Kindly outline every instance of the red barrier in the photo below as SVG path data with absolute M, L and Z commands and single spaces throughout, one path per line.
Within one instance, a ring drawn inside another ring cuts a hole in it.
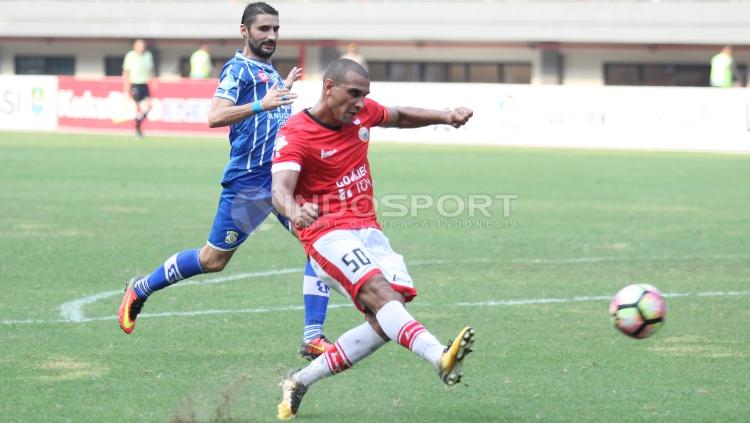
M 113 129 L 133 130 L 134 126 L 135 106 L 124 93 L 122 79 L 118 77 L 111 77 L 93 80 L 80 79 L 73 77 L 59 77 L 58 100 L 58 127 Z M 217 84 L 217 80 L 195 80 L 185 79 L 178 81 L 160 81 L 150 86 L 153 107 L 142 127 L 145 133 L 151 130 L 172 131 L 220 135 L 228 132 L 227 128 L 210 129 L 207 125 L 208 112 Z

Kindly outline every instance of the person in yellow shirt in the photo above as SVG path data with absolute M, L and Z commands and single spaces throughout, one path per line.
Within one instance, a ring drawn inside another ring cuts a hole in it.
M 152 54 L 146 50 L 146 42 L 142 39 L 137 39 L 133 45 L 133 49 L 125 56 L 123 64 L 123 75 L 122 73 L 125 94 L 135 102 L 136 110 L 135 124 L 136 134 L 139 138 L 143 136 L 141 126 L 150 111 L 152 106 L 151 97 L 149 90 L 149 82 L 154 76 L 154 63 Z
M 720 53 L 713 56 L 711 60 L 710 83 L 712 87 L 728 88 L 733 86 L 734 81 L 739 79 L 739 74 L 736 63 L 733 57 L 733 51 L 731 46 L 725 46 Z
M 197 79 L 207 79 L 211 77 L 213 65 L 209 52 L 209 45 L 206 43 L 202 43 L 199 49 L 194 52 L 190 58 L 190 78 Z

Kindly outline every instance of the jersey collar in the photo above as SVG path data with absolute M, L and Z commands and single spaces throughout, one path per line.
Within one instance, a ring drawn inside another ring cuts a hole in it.
M 330 125 L 320 120 L 311 113 L 310 112 L 310 108 L 307 108 L 303 110 L 303 111 L 306 115 L 316 123 L 321 126 L 325 128 L 333 131 L 337 131 L 341 130 L 344 126 L 336 126 Z
M 250 58 L 244 56 L 242 50 L 237 50 L 235 57 L 235 58 L 243 60 L 243 61 L 251 63 L 259 67 L 265 68 L 269 70 L 273 70 L 273 66 L 271 64 L 260 61 Z

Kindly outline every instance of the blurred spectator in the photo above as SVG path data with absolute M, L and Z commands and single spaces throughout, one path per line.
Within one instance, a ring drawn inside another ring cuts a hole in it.
M 213 69 L 212 61 L 209 52 L 209 45 L 205 42 L 201 44 L 200 48 L 193 53 L 190 58 L 190 78 L 197 79 L 207 79 L 211 77 L 212 67 Z
M 733 57 L 733 51 L 731 46 L 725 46 L 719 53 L 713 56 L 711 60 L 710 83 L 711 86 L 716 87 L 727 88 L 733 86 L 734 82 L 739 80 L 739 74 L 738 69 Z
M 365 59 L 359 52 L 358 46 L 355 42 L 351 42 L 347 45 L 345 53 L 340 57 L 342 58 L 349 59 L 354 61 L 361 65 L 365 70 L 369 70 Z
M 136 109 L 135 126 L 137 136 L 142 137 L 142 133 L 141 126 L 152 107 L 151 98 L 148 84 L 154 76 L 154 63 L 152 54 L 146 50 L 146 42 L 142 39 L 137 39 L 133 45 L 133 49 L 125 56 L 123 64 L 123 78 L 124 90 L 127 96 L 135 102 Z

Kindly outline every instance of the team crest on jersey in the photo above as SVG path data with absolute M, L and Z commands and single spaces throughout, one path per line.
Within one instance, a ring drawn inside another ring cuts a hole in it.
M 231 89 L 237 86 L 237 82 L 231 74 L 227 74 L 221 81 L 219 85 L 220 88 L 226 91 Z
M 269 75 L 262 70 L 259 70 L 258 75 L 259 79 L 263 82 L 268 82 L 270 79 Z
M 358 132 L 358 136 L 361 141 L 365 143 L 369 141 L 369 132 L 367 128 L 365 127 L 360 127 L 359 131 Z
M 234 231 L 228 231 L 226 232 L 225 243 L 228 244 L 232 244 L 236 242 L 238 237 L 238 233 Z
M 274 153 L 276 157 L 280 157 L 280 150 L 288 144 L 284 136 L 280 136 L 276 139 L 274 147 Z

